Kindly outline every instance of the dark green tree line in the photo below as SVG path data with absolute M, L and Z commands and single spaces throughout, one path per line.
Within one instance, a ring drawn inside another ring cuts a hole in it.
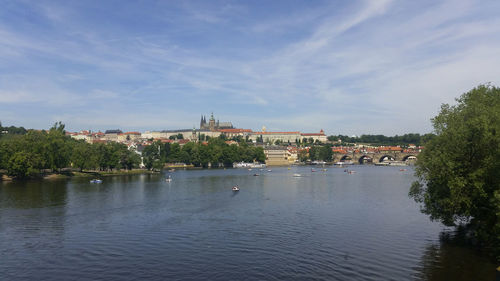
M 434 137 L 434 134 L 425 134 L 423 135 L 411 133 L 409 134 L 405 134 L 401 136 L 395 135 L 397 136 L 372 135 L 362 135 L 358 137 L 351 137 L 343 135 L 333 135 L 328 137 L 328 141 L 334 141 L 341 140 L 342 143 L 365 143 L 377 145 L 398 145 L 405 146 L 411 144 L 419 146 L 426 142 Z
M 138 166 L 140 162 L 140 156 L 136 153 L 129 150 L 125 145 L 117 143 L 106 143 L 89 144 L 82 141 L 75 140 L 70 137 L 65 135 L 64 126 L 60 121 L 47 131 L 40 131 L 30 130 L 25 134 L 12 135 L 8 138 L 4 138 L 0 139 L 0 169 L 6 170 L 8 175 L 17 178 L 24 178 L 36 176 L 47 170 L 54 171 L 60 171 L 64 168 L 77 168 L 81 170 L 95 170 L 130 169 Z
M 265 162 L 265 155 L 262 148 L 250 145 L 246 142 L 242 142 L 238 145 L 234 144 L 230 145 L 226 144 L 223 138 L 209 138 L 208 144 L 188 142 L 182 147 L 176 143 L 162 143 L 158 141 L 145 148 L 142 153 L 145 165 L 147 169 L 161 169 L 165 163 L 177 163 L 192 164 L 197 167 L 208 167 L 209 163 L 213 167 L 217 167 L 221 165 L 227 167 L 231 167 L 234 162 L 251 162 L 256 161 L 261 162 Z

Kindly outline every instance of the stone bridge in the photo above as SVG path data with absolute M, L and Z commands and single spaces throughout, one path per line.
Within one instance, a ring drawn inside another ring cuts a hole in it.
M 409 152 L 390 151 L 386 152 L 366 153 L 358 152 L 354 152 L 345 154 L 339 153 L 333 153 L 333 162 L 349 162 L 351 161 L 355 164 L 364 164 L 381 163 L 385 161 L 414 162 L 418 156 L 418 152 Z

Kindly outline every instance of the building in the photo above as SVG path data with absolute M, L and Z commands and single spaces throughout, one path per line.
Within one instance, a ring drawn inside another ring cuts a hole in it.
M 273 143 L 273 145 L 276 141 L 280 141 L 284 143 L 294 143 L 297 141 L 296 140 L 300 139 L 301 133 L 297 131 L 298 132 L 272 132 L 262 131 L 260 132 L 252 132 L 250 135 L 250 139 L 254 141 L 255 142 L 259 142 L 260 138 L 263 142 L 268 143 Z
M 286 147 L 276 146 L 270 146 L 263 149 L 266 156 L 266 165 L 269 166 L 280 166 L 289 165 L 288 156 L 287 158 L 288 152 Z
M 230 122 L 219 122 L 219 120 L 216 121 L 212 113 L 208 123 L 207 122 L 206 117 L 202 115 L 201 117 L 200 124 L 200 130 L 204 130 L 215 131 L 223 129 L 232 129 L 233 127 L 232 123 Z
M 139 140 L 141 137 L 141 133 L 139 132 L 127 132 L 123 133 L 119 133 L 118 136 L 117 140 L 118 142 L 135 141 Z
M 304 138 L 308 139 L 308 140 L 312 138 L 314 143 L 315 142 L 318 141 L 323 143 L 327 142 L 327 137 L 323 130 L 322 128 L 319 133 L 302 133 L 301 135 L 301 139 L 305 139 Z
M 231 138 L 240 136 L 245 138 L 246 137 L 251 135 L 252 131 L 251 129 L 221 129 L 217 131 L 225 135 L 227 138 Z
M 104 134 L 104 139 L 108 141 L 112 141 L 117 142 L 118 140 L 118 135 L 122 133 L 122 131 L 118 129 L 114 129 L 116 130 L 106 130 Z

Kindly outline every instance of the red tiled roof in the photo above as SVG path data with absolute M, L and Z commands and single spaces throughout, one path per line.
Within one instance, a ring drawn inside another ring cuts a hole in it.
M 378 150 L 381 151 L 400 151 L 404 150 L 400 147 L 388 146 L 390 147 L 379 147 Z
M 249 132 L 249 133 L 253 131 L 250 129 L 221 129 L 217 131 L 220 131 L 218 132 L 227 133 L 238 133 Z
M 323 136 L 325 135 L 323 130 L 322 130 L 318 133 L 303 133 L 300 135 L 305 136 Z
M 298 132 L 254 132 L 254 134 L 260 134 L 264 135 L 269 134 L 300 134 L 300 132 L 296 131 Z

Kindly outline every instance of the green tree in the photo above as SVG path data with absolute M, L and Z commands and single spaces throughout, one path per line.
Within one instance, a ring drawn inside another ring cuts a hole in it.
M 303 149 L 304 150 L 300 150 L 298 154 L 298 159 L 300 162 L 304 162 L 308 160 L 309 158 L 309 156 L 307 150 Z
M 65 130 L 64 132 L 65 125 L 60 122 L 58 122 L 50 129 L 47 135 L 47 141 L 45 144 L 46 160 L 49 168 L 53 170 L 64 168 L 69 166 L 71 152 L 71 148 L 68 144 L 69 137 L 65 136 Z
M 156 162 L 160 162 L 161 157 L 160 156 L 161 142 L 157 141 L 148 146 L 145 147 L 142 153 L 143 159 L 144 164 L 147 169 L 152 169 L 154 165 Z M 154 166 L 157 167 L 158 165 Z
M 332 159 L 333 154 L 332 150 L 330 146 L 324 145 L 325 146 L 321 146 L 319 153 L 319 160 L 325 161 L 326 162 L 330 162 Z
M 98 166 L 97 159 L 96 155 L 93 153 L 91 145 L 83 141 L 78 141 L 73 144 L 71 159 L 73 166 L 79 168 L 81 172 L 84 169 L 93 169 Z
M 425 144 L 425 148 L 418 158 L 416 172 L 418 179 L 412 186 L 409 195 L 422 204 L 422 212 L 430 215 L 431 219 L 440 221 L 447 225 L 466 224 L 472 231 L 478 241 L 485 245 L 493 247 L 500 261 L 500 124 L 500 88 L 485 85 L 481 85 L 466 93 L 457 99 L 457 105 L 453 106 L 446 104 L 442 105 L 439 115 L 431 119 L 436 135 Z
M 7 171 L 8 175 L 12 177 L 18 178 L 18 179 L 31 177 L 35 175 L 39 174 L 39 170 L 41 167 L 41 160 L 39 155 L 25 151 L 19 151 L 14 153 L 10 159 L 8 164 Z

